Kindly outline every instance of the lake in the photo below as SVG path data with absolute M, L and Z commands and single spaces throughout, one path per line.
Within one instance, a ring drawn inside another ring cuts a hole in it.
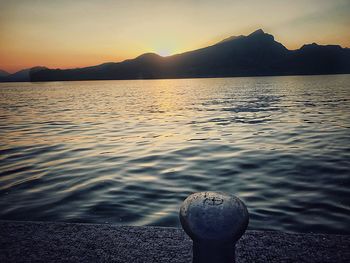
M 0 83 L 0 219 L 103 223 L 134 225 L 180 226 L 178 212 L 182 201 L 191 193 L 201 191 L 222 191 L 236 194 L 247 204 L 250 214 L 249 229 L 281 230 L 291 232 L 350 233 L 350 74 L 322 76 L 256 77 L 211 79 L 150 80 L 23 83 Z

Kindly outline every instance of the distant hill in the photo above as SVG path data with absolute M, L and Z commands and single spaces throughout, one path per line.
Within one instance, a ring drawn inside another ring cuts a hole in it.
M 328 45 L 324 46 L 315 44 L 304 45 L 299 50 L 289 50 L 280 43 L 274 40 L 273 36 L 260 29 L 247 36 L 237 36 L 227 38 L 214 45 L 196 50 L 166 57 L 162 57 L 154 53 L 147 53 L 132 59 L 117 63 L 107 63 L 96 66 L 74 69 L 49 69 L 31 70 L 30 75 L 31 81 L 81 80 L 141 79 L 170 78 L 224 77 L 239 76 L 297 75 L 350 73 L 350 49 L 334 45 Z
M 31 81 L 31 74 L 36 72 L 39 71 L 47 69 L 46 67 L 32 67 L 34 68 L 24 69 L 19 71 L 13 74 L 8 74 L 0 78 L 0 81 L 5 82 L 26 82 Z
M 9 75 L 11 74 L 6 71 L 1 69 L 0 70 L 0 82 L 6 77 Z
M 0 78 L 5 77 L 9 75 L 11 74 L 5 71 L 0 69 Z

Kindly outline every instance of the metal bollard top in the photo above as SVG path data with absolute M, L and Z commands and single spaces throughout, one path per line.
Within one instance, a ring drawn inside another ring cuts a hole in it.
M 248 226 L 249 218 L 248 210 L 242 201 L 235 196 L 227 193 L 219 192 L 198 192 L 200 193 L 195 193 L 186 198 L 180 209 L 180 220 L 184 230 L 195 242 L 217 242 L 221 243 L 232 242 L 236 242 L 243 234 Z

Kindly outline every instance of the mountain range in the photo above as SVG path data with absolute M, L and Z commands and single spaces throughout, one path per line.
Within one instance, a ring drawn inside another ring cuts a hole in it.
M 246 36 L 235 36 L 227 38 L 211 46 L 175 55 L 164 57 L 154 53 L 147 53 L 122 62 L 112 62 L 90 67 L 71 69 L 50 69 L 43 67 L 36 67 L 5 76 L 0 75 L 0 81 L 55 81 L 78 80 L 103 80 L 181 78 L 222 77 L 245 76 L 299 75 L 336 74 L 343 74 L 350 73 L 350 49 L 335 45 L 319 45 L 315 43 L 303 45 L 300 49 L 290 50 L 275 40 L 273 36 L 260 29 Z

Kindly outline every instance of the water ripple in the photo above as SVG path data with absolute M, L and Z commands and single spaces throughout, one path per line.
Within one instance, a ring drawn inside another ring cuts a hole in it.
M 173 80 L 115 81 L 37 83 L 0 83 L 0 219 L 45 220 L 144 225 L 179 226 L 178 215 L 179 206 L 189 193 L 209 190 L 235 193 L 247 203 L 251 217 L 249 228 L 301 232 L 319 232 L 349 234 L 350 190 L 350 79 L 349 75 L 330 76 L 242 78 Z

